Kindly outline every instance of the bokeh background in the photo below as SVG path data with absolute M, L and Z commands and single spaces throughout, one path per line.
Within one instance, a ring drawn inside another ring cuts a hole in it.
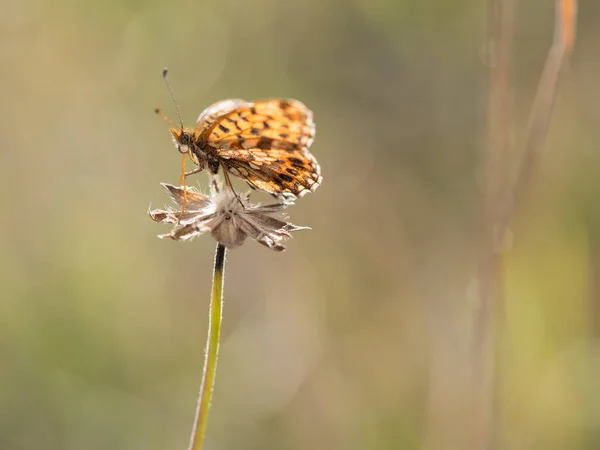
M 167 125 L 152 112 L 157 105 L 177 119 L 160 71 L 167 65 L 186 125 L 192 125 L 201 109 L 222 98 L 257 99 L 280 96 L 300 99 L 314 110 L 318 133 L 312 149 L 323 168 L 324 185 L 288 211 L 293 221 L 314 230 L 297 234 L 281 255 L 250 241 L 227 256 L 223 343 L 206 449 L 463 449 L 469 437 L 469 368 L 482 197 L 480 190 L 488 64 L 493 63 L 485 49 L 485 2 L 432 0 L 86 1 L 3 0 L 0 17 L 0 415 L 0 450 L 182 449 L 187 447 L 202 367 L 214 244 L 208 236 L 187 244 L 157 240 L 156 235 L 169 230 L 147 218 L 146 210 L 170 203 L 159 182 L 178 182 L 180 157 L 171 142 Z M 577 47 L 565 72 L 546 149 L 534 186 L 511 226 L 512 243 L 504 261 L 502 339 L 499 345 L 494 439 L 499 449 L 600 449 L 600 53 L 600 4 L 595 0 L 582 0 Z M 513 79 L 514 143 L 518 146 L 552 35 L 553 1 L 518 2 Z M 194 181 L 204 187 L 207 179 L 202 173 Z

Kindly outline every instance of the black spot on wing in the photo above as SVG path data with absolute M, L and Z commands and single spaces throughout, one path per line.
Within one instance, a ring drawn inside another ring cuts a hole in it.
M 262 136 L 259 140 L 257 144 L 257 147 L 262 150 L 266 150 L 271 148 L 273 146 L 273 142 L 272 139 Z
M 282 173 L 280 173 L 279 175 L 278 173 L 278 178 L 283 181 L 289 183 L 295 180 L 294 179 L 294 178 L 286 174 Z
M 293 157 L 291 158 L 289 158 L 289 162 L 291 162 L 293 166 L 297 168 L 304 169 L 305 167 L 305 162 L 301 159 Z

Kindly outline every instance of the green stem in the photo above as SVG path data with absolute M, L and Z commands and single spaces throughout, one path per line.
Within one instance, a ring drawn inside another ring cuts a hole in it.
M 224 269 L 226 249 L 223 245 L 218 244 L 216 250 L 213 277 L 212 291 L 209 310 L 209 319 L 208 334 L 205 351 L 205 357 L 202 380 L 200 388 L 196 412 L 190 443 L 189 450 L 201 450 L 203 444 L 214 385 L 217 365 L 220 340 L 220 334 L 222 319 L 224 274 Z

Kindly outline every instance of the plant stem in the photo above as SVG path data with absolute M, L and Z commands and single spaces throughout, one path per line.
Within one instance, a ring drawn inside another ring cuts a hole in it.
M 488 44 L 492 59 L 488 90 L 486 145 L 484 168 L 483 223 L 483 231 L 478 271 L 478 300 L 474 326 L 472 381 L 473 407 L 472 414 L 469 418 L 470 441 L 468 446 L 469 450 L 488 450 L 492 448 L 494 418 L 495 350 L 496 344 L 495 313 L 499 299 L 500 263 L 499 243 L 502 230 L 498 230 L 498 206 L 506 195 L 506 180 L 509 167 L 511 119 L 511 101 L 512 88 L 510 76 L 512 58 L 515 0 L 488 0 Z
M 470 448 L 474 450 L 489 450 L 493 444 L 492 428 L 494 424 L 493 397 L 496 372 L 496 335 L 494 311 L 499 309 L 502 259 L 501 249 L 510 223 L 515 213 L 516 208 L 526 195 L 528 187 L 532 184 L 535 172 L 549 129 L 560 73 L 566 57 L 573 47 L 575 39 L 577 0 L 555 0 L 556 23 L 553 43 L 549 52 L 532 108 L 523 150 L 516 167 L 516 175 L 512 178 L 508 175 L 510 166 L 506 161 L 510 130 L 510 113 L 507 101 L 511 92 L 509 80 L 509 70 L 514 4 L 515 0 L 489 0 L 488 20 L 492 47 L 497 50 L 494 54 L 497 58 L 491 72 L 488 106 L 486 182 L 484 196 L 484 237 L 479 265 L 478 282 L 479 288 L 478 311 L 476 315 L 473 360 L 474 411 L 468 427 L 473 430 Z
M 205 357 L 202 380 L 200 388 L 195 418 L 189 446 L 189 450 L 201 450 L 203 445 L 213 389 L 214 387 L 220 341 L 220 335 L 222 319 L 223 299 L 224 269 L 226 250 L 223 245 L 217 243 L 214 264 L 212 291 L 209 309 L 209 318 L 208 333 L 205 351 Z

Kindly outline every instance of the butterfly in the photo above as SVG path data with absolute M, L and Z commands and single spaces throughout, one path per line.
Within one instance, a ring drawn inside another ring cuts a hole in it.
M 317 189 L 322 181 L 320 165 L 308 150 L 314 139 L 315 129 L 311 111 L 300 101 L 288 99 L 272 99 L 254 102 L 249 102 L 239 99 L 227 99 L 216 103 L 205 109 L 199 116 L 194 129 L 179 127 L 170 129 L 175 145 L 182 154 L 188 155 L 198 168 L 184 174 L 186 176 L 206 170 L 215 176 L 222 168 L 227 185 L 232 188 L 228 174 L 243 178 L 250 186 L 281 197 L 300 197 Z

